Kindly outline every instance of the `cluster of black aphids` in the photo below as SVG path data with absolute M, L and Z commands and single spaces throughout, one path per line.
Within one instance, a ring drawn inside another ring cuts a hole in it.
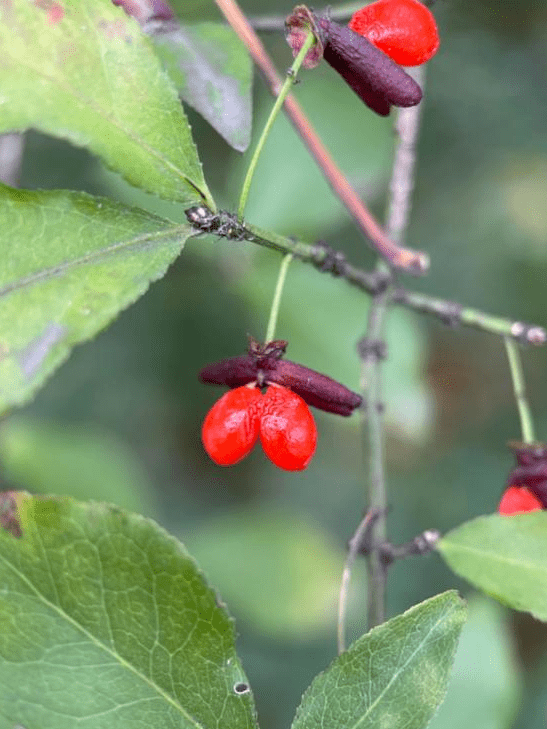
M 202 204 L 185 210 L 186 219 L 195 227 L 204 233 L 212 233 L 233 240 L 239 241 L 252 238 L 246 230 L 244 225 L 239 222 L 237 215 L 224 210 L 219 210 L 216 214 L 204 205 Z
M 340 383 L 325 375 L 291 361 L 282 359 L 287 347 L 287 341 L 277 340 L 262 345 L 251 337 L 247 354 L 229 358 L 207 365 L 199 372 L 199 378 L 203 383 L 223 385 L 233 388 L 240 387 L 255 381 L 262 387 L 268 384 L 279 384 L 291 390 L 301 397 L 307 404 L 322 410 L 344 416 L 349 416 L 362 402 L 361 396 L 353 392 Z

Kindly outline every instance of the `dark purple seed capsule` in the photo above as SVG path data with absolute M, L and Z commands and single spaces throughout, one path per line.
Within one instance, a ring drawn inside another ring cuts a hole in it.
M 307 404 L 322 410 L 349 417 L 355 408 L 359 407 L 362 401 L 361 396 L 353 392 L 340 383 L 325 375 L 317 372 L 302 365 L 286 360 L 280 360 L 272 373 L 267 377 L 268 381 L 285 386 L 300 396 Z
M 224 359 L 218 362 L 207 365 L 199 371 L 199 380 L 207 384 L 225 385 L 231 388 L 239 387 L 257 380 L 258 372 L 256 361 L 251 355 L 245 355 Z
M 340 25 L 326 17 L 319 17 L 318 26 L 324 34 L 324 58 L 344 79 L 348 84 L 367 105 L 377 113 L 384 116 L 388 114 L 391 106 L 408 107 L 418 104 L 422 97 L 421 87 L 401 67 L 366 39 L 353 31 L 349 27 Z
M 329 377 L 297 363 L 281 359 L 288 343 L 279 339 L 262 346 L 251 338 L 248 354 L 225 359 L 205 366 L 199 373 L 199 378 L 203 383 L 223 385 L 233 388 L 242 386 L 255 381 L 262 387 L 270 383 L 282 385 L 299 395 L 307 404 L 322 410 L 344 416 L 349 416 L 362 402 L 361 396 Z
M 513 451 L 518 465 L 510 472 L 507 482 L 507 486 L 512 486 L 525 487 L 540 500 L 544 508 L 547 508 L 547 445 L 542 443 L 526 444 L 519 442 L 512 442 L 508 444 Z
M 543 509 L 547 509 L 547 479 L 539 483 L 530 485 L 527 487 L 530 492 L 542 503 Z
M 513 441 L 508 444 L 513 451 L 518 465 L 521 466 L 527 466 L 540 463 L 547 464 L 547 445 L 541 443 L 527 444 L 517 441 Z

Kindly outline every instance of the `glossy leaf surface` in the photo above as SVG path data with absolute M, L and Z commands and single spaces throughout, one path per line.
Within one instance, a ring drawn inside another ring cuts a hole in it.
M 437 596 L 418 605 L 369 632 L 356 641 L 321 674 L 314 681 L 304 695 L 293 724 L 293 729 L 351 729 L 369 729 L 388 726 L 392 729 L 420 729 L 425 726 L 444 697 L 458 639 L 466 614 L 464 604 L 454 591 L 450 591 Z
M 541 620 L 547 621 L 547 513 L 542 511 L 511 516 L 494 515 L 477 518 L 451 531 L 438 543 L 437 548 L 452 569 L 480 589 L 515 609 L 529 612 Z
M 238 151 L 245 151 L 250 143 L 252 117 L 252 65 L 245 47 L 230 28 L 218 23 L 201 23 L 187 26 L 177 25 L 152 36 L 157 51 L 176 86 L 182 99 L 196 109 L 227 142 Z
M 187 121 L 173 86 L 136 21 L 108 0 L 81 0 L 75 3 L 13 1 L 0 4 L 0 46 L 2 50 L 0 69 L 1 102 L 0 107 L 0 132 L 34 128 L 54 136 L 62 137 L 99 155 L 108 166 L 120 173 L 135 186 L 170 199 L 187 202 L 210 198 Z
M 66 498 L 35 498 L 18 493 L 12 521 L 18 524 L 20 537 L 0 529 L 0 623 L 6 627 L 0 634 L 0 725 L 66 729 L 79 725 L 94 729 L 116 726 L 139 729 L 144 725 L 169 729 L 216 729 L 220 726 L 247 729 L 255 726 L 252 696 L 235 652 L 233 623 L 183 545 L 153 522 L 102 504 L 81 504 Z M 4 514 L 14 504 L 4 501 L 0 513 Z
M 0 191 L 0 258 L 3 262 L 0 272 L 0 411 L 28 400 L 51 372 L 65 359 L 74 345 L 92 337 L 105 326 L 122 310 L 141 296 L 152 281 L 163 276 L 168 266 L 179 253 L 191 230 L 187 224 L 179 225 L 138 210 L 80 193 L 21 191 L 1 186 Z

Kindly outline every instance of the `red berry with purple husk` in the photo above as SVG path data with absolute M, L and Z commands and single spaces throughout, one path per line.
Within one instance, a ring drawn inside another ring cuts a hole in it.
M 407 66 L 414 66 L 422 64 L 429 60 L 438 50 L 440 41 L 435 19 L 430 10 L 418 0 L 379 0 L 358 10 L 351 18 L 349 26 L 353 31 L 364 37 L 400 65 Z

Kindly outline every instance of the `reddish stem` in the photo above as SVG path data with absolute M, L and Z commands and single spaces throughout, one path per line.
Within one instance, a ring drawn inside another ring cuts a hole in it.
M 376 251 L 394 267 L 413 274 L 423 274 L 429 269 L 429 259 L 427 254 L 398 246 L 388 237 L 380 225 L 366 207 L 332 158 L 321 140 L 312 127 L 302 109 L 294 97 L 289 94 L 284 103 L 287 114 L 325 176 L 334 192 L 340 199 L 360 229 L 371 241 Z M 237 4 L 234 0 L 214 0 L 228 22 L 247 47 L 254 61 L 259 68 L 268 84 L 273 95 L 277 96 L 282 84 L 276 70 L 263 45 Z

